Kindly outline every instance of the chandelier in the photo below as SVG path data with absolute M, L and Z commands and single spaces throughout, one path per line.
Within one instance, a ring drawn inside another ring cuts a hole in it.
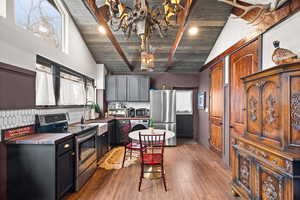
M 154 63 L 153 65 L 154 56 L 151 50 L 150 40 L 155 32 L 159 34 L 161 38 L 165 37 L 167 32 L 170 27 L 175 27 L 179 13 L 183 10 L 183 6 L 181 6 L 180 1 L 182 0 L 162 0 L 161 5 L 157 5 L 150 8 L 148 0 L 136 0 L 133 9 L 123 3 L 125 1 L 119 0 L 106 0 L 104 5 L 108 10 L 108 22 L 110 26 L 113 31 L 122 31 L 127 38 L 131 37 L 132 33 L 136 34 L 140 40 L 140 45 L 142 69 L 153 69 Z M 151 66 L 145 63 L 150 63 L 148 62 L 142 62 L 145 61 L 145 55 L 153 58 L 147 60 L 152 62 Z M 175 17 L 175 23 L 172 23 L 171 18 Z M 144 68 L 146 64 L 148 67 Z

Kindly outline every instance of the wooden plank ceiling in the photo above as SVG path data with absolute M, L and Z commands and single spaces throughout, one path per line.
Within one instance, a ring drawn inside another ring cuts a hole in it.
M 227 20 L 230 14 L 232 8 L 215 0 L 193 0 L 194 4 L 189 17 L 186 28 L 177 48 L 171 64 L 169 64 L 169 53 L 174 43 L 178 29 L 170 29 L 166 38 L 162 38 L 156 33 L 151 40 L 154 51 L 155 59 L 155 72 L 164 72 L 168 68 L 168 72 L 181 73 L 190 73 L 199 71 L 209 54 L 216 40 Z M 114 73 L 131 72 L 128 66 L 112 44 L 110 39 L 105 35 L 98 32 L 98 24 L 85 5 L 82 0 L 64 0 L 66 5 L 93 56 L 97 63 L 104 63 L 110 72 Z M 134 34 L 128 39 L 121 32 L 113 32 L 133 69 L 134 72 L 140 72 L 140 45 L 139 38 Z M 199 31 L 197 35 L 193 36 L 189 35 L 188 31 L 190 27 L 198 27 Z M 148 0 L 151 6 L 161 4 L 162 0 Z M 131 7 L 133 0 L 128 0 L 124 2 Z

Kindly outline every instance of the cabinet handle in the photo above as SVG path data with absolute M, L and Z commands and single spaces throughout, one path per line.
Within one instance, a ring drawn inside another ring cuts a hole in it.
M 65 149 L 70 147 L 70 144 L 65 144 L 64 147 Z
M 75 156 L 75 152 L 71 152 L 73 153 L 70 155 Z
M 228 127 L 233 128 L 235 127 L 231 125 Z

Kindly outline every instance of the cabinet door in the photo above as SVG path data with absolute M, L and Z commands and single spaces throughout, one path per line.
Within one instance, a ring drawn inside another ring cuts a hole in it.
M 57 199 L 60 199 L 69 189 L 73 187 L 74 182 L 74 178 L 75 170 L 74 172 L 75 162 L 74 155 L 73 151 L 69 151 L 59 156 L 57 159 Z
M 290 198 L 285 197 L 285 186 L 289 185 L 288 184 L 284 184 L 284 175 L 281 174 L 276 172 L 265 166 L 259 163 L 256 166 L 256 171 L 257 169 L 256 176 L 256 180 L 255 182 L 257 183 L 256 187 L 257 195 L 256 193 L 256 198 L 262 200 L 285 200 Z
M 224 90 L 223 85 L 224 87 L 223 74 L 223 68 L 224 62 L 220 62 L 213 67 L 210 74 L 210 79 L 211 84 L 210 93 L 210 138 L 209 140 L 211 148 L 221 154 L 222 154 L 223 150 L 223 109 L 224 105 L 223 101 L 224 97 L 223 90 Z
M 139 87 L 140 89 L 139 83 L 140 85 L 140 80 L 138 76 L 128 76 L 127 79 L 127 101 L 134 102 L 136 102 L 140 100 L 139 97 L 140 92 Z
M 258 71 L 259 70 L 258 61 L 258 39 L 250 44 L 244 47 L 238 51 L 232 54 L 230 58 L 230 140 L 233 144 L 236 137 L 243 134 L 245 128 L 246 120 L 246 113 L 244 91 L 244 86 L 242 81 L 240 78 L 242 77 Z M 230 160 L 232 160 L 233 154 L 233 149 L 231 146 L 230 151 Z
M 253 199 L 253 188 L 255 171 L 254 168 L 253 159 L 246 154 L 241 153 L 238 149 L 235 149 L 235 153 L 233 157 L 232 170 L 232 180 L 233 188 L 240 192 L 238 192 L 242 198 L 243 199 Z
M 149 100 L 149 95 L 150 81 L 149 77 L 145 77 L 141 76 L 140 78 L 139 76 L 139 101 L 141 101 L 148 102 Z
M 116 101 L 120 101 L 122 102 L 127 101 L 127 77 L 125 76 L 115 76 L 116 78 Z
M 108 102 L 112 101 L 116 101 L 117 100 L 116 93 L 116 77 L 114 76 L 108 76 L 106 80 L 106 99 Z

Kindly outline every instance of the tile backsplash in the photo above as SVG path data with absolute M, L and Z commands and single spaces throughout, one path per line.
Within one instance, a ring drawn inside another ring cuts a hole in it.
M 6 110 L 0 111 L 0 132 L 1 134 L 1 130 L 6 129 L 34 124 L 35 122 L 35 115 L 38 114 L 47 114 L 64 113 L 68 112 L 69 113 L 70 121 L 69 123 L 73 123 L 80 122 L 82 116 L 84 112 L 84 108 L 68 108 L 64 109 L 35 109 L 13 110 Z M 89 119 L 89 113 L 87 108 L 87 112 L 85 114 L 86 119 Z M 1 138 L 0 136 L 0 140 L 1 142 Z

